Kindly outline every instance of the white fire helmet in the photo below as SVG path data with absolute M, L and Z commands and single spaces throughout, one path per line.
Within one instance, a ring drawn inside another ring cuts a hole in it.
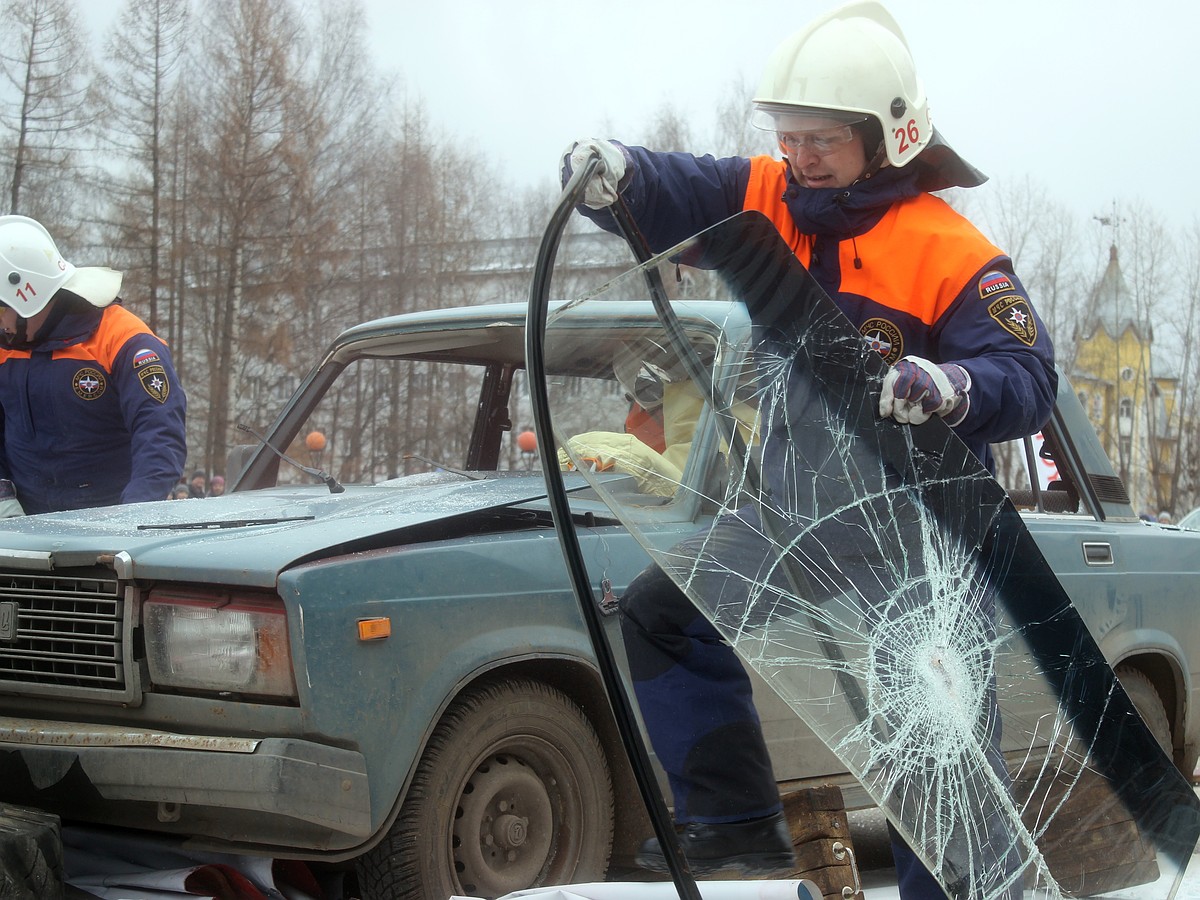
M 926 95 L 901 28 L 883 6 L 873 0 L 859 0 L 820 17 L 784 41 L 769 60 L 754 100 L 755 124 L 768 130 L 789 131 L 787 117 L 817 117 L 852 123 L 872 116 L 882 125 L 887 161 L 898 168 L 912 161 L 934 138 Z
M 661 356 L 661 349 L 655 354 L 656 347 L 652 343 L 640 342 L 623 342 L 616 351 L 612 363 L 615 376 L 624 389 L 627 399 L 637 404 L 647 411 L 652 411 L 662 406 L 664 385 L 672 380 L 670 374 L 649 359 L 654 355 Z
M 41 312 L 60 289 L 65 289 L 82 297 L 94 306 L 105 307 L 112 303 L 118 295 L 122 279 L 121 273 L 106 267 L 76 267 L 62 257 L 51 235 L 39 222 L 21 215 L 0 215 L 0 301 L 14 310 L 23 318 L 30 318 Z

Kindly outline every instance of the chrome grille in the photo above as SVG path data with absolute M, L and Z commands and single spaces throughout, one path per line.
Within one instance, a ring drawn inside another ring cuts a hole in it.
M 124 605 L 118 580 L 111 574 L 92 571 L 88 575 L 34 574 L 23 572 L 0 572 L 0 690 L 17 686 L 39 687 L 57 694 L 89 693 L 94 690 L 123 692 L 126 688 L 123 613 Z

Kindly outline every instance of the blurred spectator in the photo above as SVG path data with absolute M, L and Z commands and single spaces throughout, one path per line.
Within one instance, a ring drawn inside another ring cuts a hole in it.
M 1161 524 L 1172 524 L 1172 516 L 1168 511 L 1164 510 L 1159 512 L 1156 520 Z
M 180 481 L 174 488 L 168 499 L 175 500 L 189 499 L 190 493 L 188 485 Z
M 208 496 L 213 497 L 224 495 L 225 490 L 225 479 L 219 475 L 214 475 L 211 480 L 209 486 L 209 492 Z
M 192 473 L 189 483 L 189 496 L 193 498 L 202 498 L 206 496 L 207 476 L 203 470 L 197 470 Z

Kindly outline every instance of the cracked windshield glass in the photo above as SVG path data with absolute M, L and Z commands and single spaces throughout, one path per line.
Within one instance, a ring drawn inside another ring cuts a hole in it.
M 836 756 L 829 766 L 856 779 L 952 897 L 1009 898 L 1031 889 L 1048 898 L 1141 887 L 1165 898 L 1179 882 L 1200 830 L 1196 798 L 1141 720 L 1003 488 L 948 428 L 936 419 L 916 429 L 879 417 L 877 399 L 886 364 L 811 280 L 767 220 L 750 214 L 730 219 L 589 295 L 551 310 L 546 329 L 547 386 L 560 468 L 584 474 L 590 491 L 639 536 L 654 561 L 770 690 L 755 696 L 761 707 L 781 702 L 821 740 L 811 752 Z M 1108 859 L 1096 864 L 1095 827 L 1124 835 L 1101 848 Z M 666 299 L 662 319 L 645 311 L 656 296 Z M 695 524 L 691 533 L 661 527 L 683 519 Z M 780 780 L 797 760 L 775 759 Z M 634 692 L 652 675 L 633 671 Z M 613 385 L 625 400 L 614 410 Z

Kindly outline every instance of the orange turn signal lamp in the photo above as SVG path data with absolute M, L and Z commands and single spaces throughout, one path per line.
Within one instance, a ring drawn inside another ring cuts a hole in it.
M 391 621 L 389 617 L 375 617 L 357 620 L 358 636 L 360 641 L 382 640 L 391 636 Z

